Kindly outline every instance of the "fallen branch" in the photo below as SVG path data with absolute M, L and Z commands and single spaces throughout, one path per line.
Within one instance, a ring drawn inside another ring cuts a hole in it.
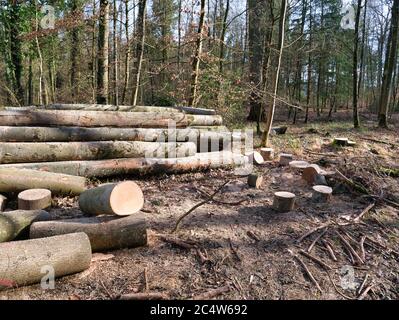
M 196 245 L 192 243 L 189 243 L 185 241 L 176 238 L 172 238 L 164 235 L 157 234 L 156 236 L 160 239 L 165 242 L 181 248 L 189 250 L 197 248 L 196 247 Z
M 346 239 L 337 231 L 335 231 L 336 234 L 341 240 L 344 245 L 357 261 L 360 264 L 364 264 L 364 262 L 360 256 L 357 253 Z
M 300 250 L 299 253 L 303 255 L 313 261 L 320 265 L 323 268 L 327 270 L 332 270 L 332 267 L 331 267 L 327 264 L 322 261 L 318 258 L 314 256 L 303 250 Z
M 198 208 L 204 205 L 213 200 L 216 195 L 223 189 L 223 187 L 227 185 L 231 181 L 227 181 L 221 185 L 216 191 L 205 200 L 199 203 L 192 208 L 180 217 L 177 221 L 174 230 L 171 232 L 173 233 L 177 232 L 183 219 L 185 218 L 194 211 Z
M 361 212 L 358 216 L 354 218 L 355 223 L 356 222 L 360 221 L 360 219 L 372 209 L 375 207 L 375 203 L 371 204 Z
M 324 231 L 317 236 L 308 248 L 307 251 L 308 253 L 312 253 L 311 252 L 313 248 L 320 239 L 325 235 L 328 230 L 328 229 L 327 227 Z
M 331 223 L 327 223 L 327 224 L 322 225 L 311 230 L 302 236 L 297 240 L 297 243 L 301 243 L 304 239 L 308 237 L 314 233 L 320 230 L 327 228 Z
M 320 286 L 316 279 L 315 279 L 313 275 L 303 260 L 298 257 L 300 256 L 295 255 L 294 256 L 298 261 L 301 265 L 312 282 L 322 294 L 323 292 L 323 291 Z
M 209 300 L 222 294 L 230 291 L 230 286 L 228 285 L 215 289 L 213 289 L 209 291 L 193 297 L 192 300 Z
M 366 275 L 363 281 L 358 290 L 358 294 L 360 295 L 368 279 L 369 275 L 370 274 L 366 274 Z
M 372 284 L 370 285 L 364 289 L 364 291 L 359 295 L 358 300 L 363 300 L 367 295 L 370 290 L 374 287 L 375 287 L 375 284 Z
M 331 244 L 326 240 L 322 240 L 322 242 L 329 253 L 331 258 L 333 259 L 331 260 L 338 261 L 338 259 L 336 257 L 335 253 Z
M 119 300 L 161 300 L 165 300 L 169 299 L 168 295 L 163 293 L 151 293 L 147 292 L 149 293 L 135 293 L 127 294 L 120 296 Z

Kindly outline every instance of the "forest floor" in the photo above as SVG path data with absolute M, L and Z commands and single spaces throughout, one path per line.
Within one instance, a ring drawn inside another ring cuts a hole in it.
M 0 293 L 0 299 L 114 299 L 122 294 L 145 291 L 166 293 L 173 299 L 188 299 L 213 289 L 229 285 L 230 290 L 217 298 L 223 299 L 356 299 L 366 290 L 365 299 L 399 299 L 399 190 L 399 116 L 391 120 L 397 127 L 390 130 L 375 129 L 375 122 L 363 119 L 364 128 L 359 131 L 353 130 L 350 121 L 321 121 L 306 125 L 290 125 L 286 135 L 273 136 L 272 142 L 276 152 L 292 152 L 298 160 L 303 159 L 329 170 L 337 169 L 358 185 L 362 185 L 373 197 L 367 196 L 355 188 L 335 180 L 333 201 L 323 205 L 311 203 L 311 187 L 294 172 L 271 161 L 255 169 L 264 175 L 264 182 L 260 190 L 247 188 L 246 177 L 237 177 L 232 170 L 146 178 L 138 180 L 146 199 L 143 211 L 150 225 L 148 247 L 115 251 L 104 254 L 97 254 L 89 270 L 82 273 L 58 279 L 54 290 L 42 290 L 38 284 Z M 295 192 L 298 198 L 295 212 L 276 214 L 271 208 L 273 193 L 280 190 Z M 76 198 L 58 198 L 51 212 L 59 218 L 81 217 Z M 180 230 L 174 235 L 169 235 L 179 217 L 205 198 L 228 180 L 232 180 L 212 201 L 200 207 L 184 220 Z M 348 137 L 357 142 L 356 148 L 339 148 L 331 146 L 332 137 Z M 310 254 L 325 263 L 324 267 L 299 253 L 301 249 L 306 250 L 319 235 L 325 232 L 322 238 L 315 245 Z M 343 236 L 365 263 L 356 263 L 356 259 L 338 236 Z M 319 291 L 295 256 L 299 256 L 321 287 Z M 183 240 L 183 246 L 159 239 L 158 233 Z M 376 205 L 357 222 L 354 218 L 375 201 Z M 324 225 L 328 228 L 318 230 L 301 241 L 297 241 L 308 232 Z M 323 243 L 329 243 L 336 257 L 335 261 Z

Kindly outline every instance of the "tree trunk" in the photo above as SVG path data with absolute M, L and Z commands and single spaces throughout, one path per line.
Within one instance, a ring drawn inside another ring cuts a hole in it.
M 225 52 L 224 53 L 225 46 L 224 41 L 225 43 L 225 37 L 227 29 L 227 21 L 229 13 L 230 7 L 230 0 L 227 0 L 226 7 L 224 14 L 223 22 L 222 26 L 222 30 L 220 38 L 220 46 L 219 65 L 219 73 L 221 74 L 223 73 L 223 69 Z
M 14 240 L 26 231 L 34 221 L 44 221 L 52 219 L 48 212 L 40 210 L 31 210 L 27 211 L 19 210 L 15 211 L 0 213 L 0 243 Z
M 125 8 L 125 21 L 124 26 L 125 30 L 126 46 L 125 60 L 124 81 L 121 103 L 124 104 L 126 99 L 129 82 L 130 76 L 130 51 L 131 53 L 130 44 L 129 23 L 129 0 L 124 0 Z
M 80 272 L 88 268 L 90 265 L 92 254 L 89 238 L 85 233 L 75 233 L 74 234 L 62 235 L 49 238 L 37 239 L 0 244 L 0 275 L 2 279 L 10 281 L 13 286 L 23 286 L 40 282 L 46 275 L 43 271 L 51 272 L 44 267 L 53 268 L 55 277 L 59 277 Z
M 132 128 L 136 127 L 147 128 L 167 128 L 173 120 L 177 127 L 180 128 L 190 126 L 218 126 L 222 124 L 222 116 L 216 116 L 188 115 L 180 113 L 127 112 L 75 111 L 74 112 L 66 111 L 38 110 L 40 111 L 0 111 L 0 126 L 6 125 L 17 126 L 24 125 L 31 126 L 35 125 L 95 127 L 128 127 Z
M 80 31 L 78 27 L 74 27 L 71 31 L 71 73 L 70 77 L 72 92 L 72 100 L 75 102 L 78 95 L 78 91 L 79 87 L 78 83 L 79 67 L 80 35 Z M 82 18 L 81 9 L 77 2 L 80 0 L 73 0 L 71 4 L 71 13 L 77 20 Z
M 0 165 L 0 178 L 4 177 L 2 172 L 8 170 L 13 170 L 7 178 L 4 186 L 0 181 L 0 192 L 10 192 L 16 189 L 12 175 L 13 172 L 20 172 L 20 179 L 23 179 L 21 169 L 26 169 L 43 170 L 38 172 L 43 173 L 42 177 L 45 177 L 46 171 L 85 177 L 90 178 L 102 178 L 114 176 L 133 175 L 169 174 L 193 172 L 221 168 L 230 168 L 244 165 L 248 162 L 248 158 L 240 154 L 236 154 L 228 151 L 222 152 L 198 153 L 195 156 L 175 159 L 126 159 L 91 161 L 74 161 L 20 164 Z M 52 190 L 60 191 L 51 185 L 43 178 L 36 184 L 32 182 L 26 188 L 24 184 L 19 189 L 42 187 Z M 83 185 L 75 193 L 81 193 L 84 189 Z M 65 186 L 63 190 L 68 190 Z
M 132 216 L 127 218 L 117 219 L 106 217 L 101 217 L 85 218 L 34 223 L 30 229 L 30 238 L 34 239 L 39 238 L 45 238 L 53 236 L 73 233 L 78 232 L 83 232 L 88 235 L 91 245 L 92 251 L 96 252 L 116 250 L 126 248 L 133 248 L 147 245 L 147 224 L 144 218 Z
M 281 63 L 284 46 L 285 30 L 285 22 L 287 10 L 287 0 L 282 0 L 281 7 L 280 15 L 279 38 L 278 49 L 279 53 L 278 56 L 278 60 L 275 78 L 275 81 L 273 85 L 273 103 L 269 110 L 264 134 L 262 138 L 262 146 L 267 147 L 269 143 L 269 138 L 272 127 L 276 104 L 276 95 L 277 97 L 279 79 Z
M 114 95 L 113 101 L 116 106 L 120 105 L 119 104 L 119 89 L 118 85 L 119 77 L 119 70 L 118 49 L 117 28 L 118 13 L 117 2 L 118 1 L 114 0 L 113 3 L 113 62 L 114 66 L 113 75 L 113 97 Z
M 77 176 L 33 170 L 26 169 L 26 170 L 11 168 L 6 168 L 0 167 L 0 192 L 8 193 L 13 192 L 20 192 L 29 189 L 43 188 L 48 189 L 55 194 L 78 195 L 86 190 L 86 179 Z
M 358 4 L 356 16 L 355 27 L 354 40 L 353 63 L 353 117 L 354 127 L 359 129 L 360 123 L 358 107 L 358 55 L 359 33 L 359 28 L 361 12 L 362 6 L 361 8 L 362 0 L 358 0 Z
M 199 79 L 200 63 L 203 45 L 203 38 L 205 19 L 205 12 L 206 0 L 201 0 L 200 15 L 196 41 L 194 57 L 192 64 L 192 69 L 191 88 L 189 102 L 189 106 L 195 107 L 198 102 L 198 93 L 197 95 Z
M 388 128 L 388 123 L 387 119 L 388 117 L 388 111 L 392 81 L 392 76 L 394 68 L 396 64 L 397 56 L 398 35 L 399 21 L 399 0 L 394 0 L 394 2 L 391 11 L 391 24 L 386 52 L 386 57 L 385 61 L 383 78 L 380 97 L 379 106 L 378 117 L 379 123 L 379 127 Z
M 306 111 L 305 116 L 304 123 L 307 124 L 309 119 L 309 111 L 311 99 L 311 93 L 312 73 L 312 58 L 311 54 L 312 44 L 312 39 L 313 41 L 312 34 L 313 21 L 312 14 L 312 4 L 310 0 L 309 2 L 309 32 L 309 47 L 307 73 L 307 92 Z
M 185 157 L 195 155 L 197 149 L 195 144 L 191 142 L 176 143 L 172 142 L 168 143 L 148 142 L 102 141 L 104 142 L 62 142 L 16 143 L 0 143 L 0 163 L 21 163 L 55 161 L 82 160 L 96 160 L 105 159 L 158 157 L 163 158 L 174 157 Z
M 137 24 L 137 29 L 138 39 L 140 39 L 137 44 L 136 49 L 136 60 L 134 70 L 135 68 L 133 83 L 133 87 L 131 103 L 134 106 L 136 106 L 138 101 L 138 96 L 140 87 L 140 83 L 143 61 L 145 44 L 146 26 L 146 14 L 147 0 L 139 0 L 139 8 Z
M 98 44 L 98 50 L 97 55 L 98 59 L 97 76 L 97 97 L 96 99 L 98 104 L 107 104 L 108 94 L 108 63 L 109 59 L 108 55 L 109 43 L 109 0 L 100 0 L 100 16 L 99 21 Z
M 264 25 L 269 21 L 265 21 L 265 8 L 267 8 L 269 0 L 248 0 L 248 39 L 249 61 L 249 77 L 251 88 L 249 100 L 250 111 L 248 117 L 248 121 L 257 121 L 262 107 L 260 90 L 264 89 L 261 87 L 262 83 L 261 75 L 262 67 L 262 62 L 264 38 Z
M 14 89 L 15 95 L 22 106 L 24 103 L 24 93 L 22 77 L 23 75 L 23 60 L 22 43 L 20 35 L 21 31 L 20 29 L 22 24 L 21 18 L 20 7 L 22 5 L 14 1 L 9 0 L 10 4 L 10 50 L 11 60 L 13 71 L 14 85 Z

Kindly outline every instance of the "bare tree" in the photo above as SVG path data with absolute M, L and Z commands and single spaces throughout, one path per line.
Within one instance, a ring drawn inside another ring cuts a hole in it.
M 384 69 L 379 106 L 378 118 L 379 120 L 379 127 L 388 127 L 388 121 L 387 123 L 388 113 L 388 108 L 389 104 L 392 81 L 392 77 L 394 68 L 396 64 L 397 52 L 398 38 L 399 16 L 399 0 L 394 0 L 394 2 L 391 11 L 391 25 L 389 34 L 388 39 Z
M 281 4 L 280 19 L 279 29 L 278 52 L 278 60 L 277 65 L 273 87 L 273 98 L 272 96 L 273 101 L 272 105 L 269 109 L 266 125 L 262 140 L 262 146 L 268 146 L 269 142 L 269 138 L 273 122 L 276 104 L 276 100 L 278 89 L 279 80 L 281 64 L 282 56 L 284 47 L 285 33 L 285 24 L 287 9 L 287 0 L 282 0 Z
M 200 57 L 202 52 L 203 44 L 203 38 L 205 18 L 205 12 L 206 0 L 201 0 L 200 18 L 199 21 L 194 57 L 192 65 L 191 95 L 190 93 L 189 106 L 196 106 L 198 101 L 197 100 L 197 95 L 200 66 Z
M 140 86 L 140 82 L 143 60 L 144 54 L 145 40 L 146 18 L 146 8 L 147 0 L 139 0 L 139 7 L 137 25 L 137 29 L 138 39 L 141 39 L 137 42 L 136 51 L 136 60 L 134 68 L 135 70 L 134 74 L 133 91 L 131 102 L 133 106 L 137 105 L 138 95 Z
M 100 16 L 99 21 L 98 44 L 98 52 L 97 85 L 97 104 L 107 104 L 108 94 L 108 63 L 109 59 L 108 57 L 109 43 L 108 45 L 109 37 L 109 1 L 105 0 L 100 0 Z

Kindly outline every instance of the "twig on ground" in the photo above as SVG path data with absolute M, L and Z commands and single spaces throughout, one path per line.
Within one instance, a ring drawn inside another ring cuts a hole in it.
M 326 240 L 323 240 L 322 238 L 322 242 L 329 253 L 329 254 L 333 261 L 338 261 L 338 260 L 331 244 Z
M 365 276 L 364 281 L 363 279 L 362 283 L 359 288 L 357 292 L 358 294 L 359 295 L 360 295 L 364 287 L 365 286 L 369 276 L 368 272 Z
M 366 252 L 364 247 L 364 243 L 366 239 L 366 237 L 364 236 L 362 236 L 359 244 L 361 252 L 361 256 L 364 261 L 366 260 Z
M 148 273 L 148 269 L 146 266 L 144 269 L 144 278 L 145 288 L 145 292 L 148 293 L 149 291 L 149 286 Z
M 333 285 L 333 286 L 337 293 L 343 297 L 344 298 L 350 300 L 354 300 L 354 298 L 352 298 L 346 295 L 340 291 L 335 283 L 332 278 L 329 272 L 327 272 L 327 274 L 329 278 L 329 279 Z
M 184 214 L 178 219 L 172 232 L 172 233 L 177 232 L 183 219 L 185 218 L 194 211 L 198 208 L 213 200 L 213 199 L 223 188 L 225 186 L 229 183 L 231 182 L 229 181 L 227 181 L 221 185 L 216 191 L 205 200 L 199 203 L 192 208 Z
M 294 258 L 297 259 L 297 260 L 305 271 L 308 276 L 313 284 L 314 284 L 321 293 L 323 293 L 323 291 L 320 286 L 317 280 L 316 280 L 311 272 L 303 260 L 298 256 L 294 254 Z
M 153 293 L 147 292 L 149 293 L 135 293 L 127 294 L 120 296 L 119 300 L 165 300 L 169 299 L 168 295 L 163 293 Z
M 364 291 L 359 295 L 358 300 L 363 300 L 367 295 L 369 291 L 375 287 L 375 284 L 372 284 L 370 285 L 364 289 Z
M 337 231 L 335 231 L 336 235 L 340 238 L 342 242 L 348 250 L 353 256 L 356 260 L 356 262 L 360 264 L 364 264 L 364 262 L 361 258 L 357 253 L 346 239 Z
M 324 231 L 319 234 L 310 245 L 307 250 L 308 253 L 312 253 L 311 252 L 313 248 L 316 244 L 327 232 L 328 230 L 328 226 Z
M 332 268 L 327 264 L 322 261 L 318 258 L 303 250 L 298 251 L 303 255 L 311 260 L 312 260 L 318 264 L 323 268 L 327 270 L 332 270 Z
M 229 292 L 231 289 L 229 285 L 227 285 L 222 287 L 214 289 L 213 289 L 199 295 L 193 297 L 192 300 L 209 300 L 225 293 Z
M 313 229 L 308 232 L 302 236 L 297 240 L 297 243 L 301 243 L 304 239 L 308 237 L 314 233 L 320 230 L 327 228 L 331 223 L 326 223 L 328 224 L 324 224 Z
M 229 243 L 231 250 L 236 258 L 240 261 L 242 261 L 242 260 L 238 253 L 236 248 L 234 246 L 230 238 L 229 239 Z
M 366 208 L 356 217 L 354 219 L 355 222 L 360 221 L 360 219 L 372 209 L 375 207 L 375 203 L 374 203 L 372 204 L 371 204 Z
M 165 242 L 181 248 L 189 250 L 194 249 L 198 246 L 196 244 L 187 242 L 180 239 L 174 238 L 159 234 L 155 235 L 160 239 Z

